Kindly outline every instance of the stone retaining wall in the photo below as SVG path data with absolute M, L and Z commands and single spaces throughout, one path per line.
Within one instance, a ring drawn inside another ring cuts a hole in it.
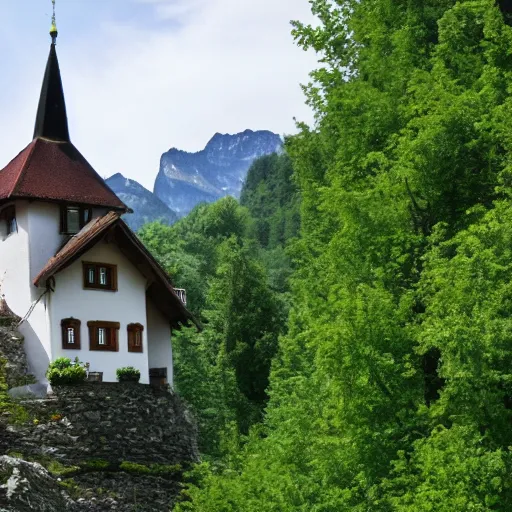
M 198 460 L 196 427 L 179 397 L 173 393 L 141 384 L 125 383 L 89 383 L 74 387 L 62 387 L 54 389 L 54 396 L 46 399 L 21 402 L 35 420 L 31 425 L 8 425 L 10 449 L 26 456 L 47 455 L 69 464 L 98 459 L 114 463 L 128 461 L 144 464 L 164 464 L 169 465 L 193 462 Z
M 29 512 L 34 509 L 34 503 L 44 502 L 44 510 L 48 512 L 108 512 L 167 512 L 172 509 L 182 488 L 182 470 L 199 459 L 195 424 L 180 398 L 167 390 L 153 388 L 147 385 L 128 383 L 87 383 L 76 387 L 56 387 L 52 396 L 44 399 L 27 399 L 16 404 L 6 402 L 0 409 L 0 511 Z M 0 327 L 0 386 L 5 398 L 5 387 L 12 388 L 30 382 L 22 336 L 10 327 Z

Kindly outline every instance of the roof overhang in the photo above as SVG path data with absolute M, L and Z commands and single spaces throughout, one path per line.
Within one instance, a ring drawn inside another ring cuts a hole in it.
M 146 278 L 148 282 L 146 293 L 148 297 L 168 320 L 173 328 L 179 329 L 181 325 L 190 325 L 190 321 L 200 330 L 200 324 L 187 309 L 178 296 L 168 275 L 142 243 L 115 211 L 89 223 L 84 229 L 70 240 L 55 256 L 51 258 L 32 283 L 36 286 L 44 286 L 53 277 L 76 261 L 99 242 L 103 240 L 116 245 L 122 253 Z
M 0 172 L 0 200 L 22 199 L 85 205 L 107 208 L 113 210 L 127 212 L 131 210 L 118 197 L 71 142 L 54 141 L 39 137 L 35 139 L 4 168 Z

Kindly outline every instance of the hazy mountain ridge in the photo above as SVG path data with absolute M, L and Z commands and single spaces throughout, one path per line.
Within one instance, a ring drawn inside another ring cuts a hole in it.
M 166 205 L 156 196 L 150 191 L 145 188 L 136 181 L 124 177 L 121 173 L 117 173 L 106 180 L 107 185 L 111 188 L 122 201 L 134 211 L 134 213 L 125 215 L 124 219 L 135 232 L 147 222 L 160 221 L 165 224 L 173 224 L 178 218 L 177 214 Z
M 258 131 L 246 130 L 235 135 L 216 133 L 202 151 L 192 153 L 173 148 L 162 155 L 159 172 L 155 182 L 154 193 L 168 206 L 180 216 L 184 216 L 191 211 L 194 206 L 200 202 L 212 202 L 226 195 L 231 195 L 238 198 L 249 167 L 256 158 L 269 154 L 282 151 L 282 140 L 280 136 L 267 130 Z

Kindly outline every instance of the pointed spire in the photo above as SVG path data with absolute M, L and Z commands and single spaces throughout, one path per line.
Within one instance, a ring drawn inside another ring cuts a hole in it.
M 70 141 L 69 135 L 65 101 L 59 65 L 56 50 L 56 41 L 58 33 L 55 20 L 55 9 L 52 17 L 52 26 L 50 32 L 52 41 L 41 92 L 34 133 L 34 138 L 41 137 L 53 140 L 62 141 Z M 56 0 L 52 0 L 54 9 Z

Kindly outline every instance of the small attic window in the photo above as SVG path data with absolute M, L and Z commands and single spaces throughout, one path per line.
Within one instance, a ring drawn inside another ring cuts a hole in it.
M 101 263 L 83 262 L 83 272 L 84 288 L 89 289 L 112 291 L 117 291 L 117 266 L 112 264 Z
M 14 204 L 3 209 L 0 213 L 0 220 L 2 223 L 2 231 L 5 237 L 17 232 L 17 225 L 15 208 Z
M 63 205 L 61 208 L 61 233 L 71 235 L 77 234 L 92 218 L 92 209 L 79 206 Z

